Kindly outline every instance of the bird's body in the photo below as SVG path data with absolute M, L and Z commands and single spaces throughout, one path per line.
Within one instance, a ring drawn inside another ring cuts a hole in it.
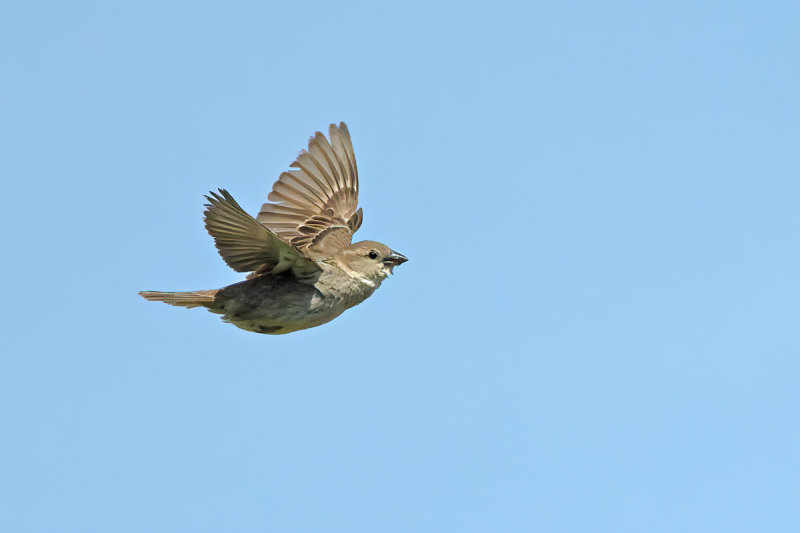
M 324 324 L 369 297 L 396 266 L 407 259 L 379 242 L 366 241 L 350 244 L 351 237 L 361 224 L 362 212 L 357 206 L 358 181 L 355 159 L 346 126 L 342 123 L 330 128 L 331 145 L 319 131 L 292 166 L 301 170 L 283 173 L 274 186 L 270 199 L 281 203 L 265 203 L 257 220 L 247 214 L 225 190 L 211 194 L 205 216 L 206 226 L 224 260 L 237 271 L 251 272 L 246 280 L 220 289 L 177 293 L 146 291 L 139 293 L 146 299 L 186 307 L 205 307 L 241 329 L 265 334 L 283 334 Z
M 223 319 L 242 329 L 259 333 L 281 334 L 317 326 L 333 320 L 347 309 L 360 303 L 370 296 L 379 285 L 348 275 L 342 268 L 332 265 L 325 265 L 313 284 L 299 280 L 293 275 L 286 273 L 269 276 L 260 276 L 231 285 L 217 291 L 212 302 L 206 305 L 211 312 L 223 315 Z

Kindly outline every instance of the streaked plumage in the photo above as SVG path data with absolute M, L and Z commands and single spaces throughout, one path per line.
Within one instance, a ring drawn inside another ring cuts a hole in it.
M 323 324 L 370 296 L 397 265 L 407 259 L 379 242 L 365 241 L 351 244 L 353 234 L 362 226 L 363 214 L 358 205 L 358 175 L 355 157 L 348 129 L 344 123 L 329 127 L 330 143 L 320 131 L 316 133 L 291 165 L 292 169 L 281 174 L 256 219 L 245 212 L 227 191 L 210 192 L 204 218 L 206 229 L 213 238 L 223 260 L 237 272 L 249 272 L 245 281 L 219 289 L 177 293 L 150 291 L 139 292 L 144 298 L 184 307 L 205 307 L 242 329 L 261 333 L 282 334 Z

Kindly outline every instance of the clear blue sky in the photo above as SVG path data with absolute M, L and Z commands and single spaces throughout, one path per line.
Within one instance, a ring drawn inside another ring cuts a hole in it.
M 800 532 L 800 209 L 800 10 L 795 2 L 624 2 L 364 4 L 329 2 L 17 2 L 0 7 L 0 172 L 3 194 L 3 303 L 0 324 L 0 531 L 8 532 L 682 532 Z M 203 193 L 224 186 L 252 213 L 314 131 L 340 119 L 349 123 L 358 159 L 364 222 L 358 238 L 381 240 L 411 258 L 371 299 L 326 326 L 285 336 L 262 336 L 235 329 L 209 313 L 144 302 L 136 291 L 214 289 L 242 279 L 222 263 L 202 225 Z

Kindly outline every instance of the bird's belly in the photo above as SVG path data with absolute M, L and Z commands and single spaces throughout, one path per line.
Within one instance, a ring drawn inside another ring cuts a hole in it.
M 277 297 L 273 294 L 267 296 L 255 302 L 251 292 L 249 299 L 238 299 L 226 302 L 223 319 L 244 330 L 266 334 L 283 334 L 313 327 L 326 323 L 340 315 L 347 307 L 343 302 L 333 299 L 326 299 L 315 293 L 308 299 Z
M 245 319 L 235 318 L 226 318 L 227 321 L 240 328 L 249 331 L 266 334 L 285 334 L 304 329 L 312 328 L 331 321 L 342 313 L 344 309 L 338 310 L 330 309 L 325 312 L 313 312 L 309 313 L 304 316 L 291 316 L 275 317 L 273 316 L 261 318 L 251 316 Z
M 331 291 L 329 286 L 322 290 L 314 286 L 298 282 L 288 276 L 282 277 L 264 276 L 236 284 L 222 289 L 217 305 L 209 310 L 223 315 L 223 320 L 245 330 L 265 334 L 284 334 L 321 325 L 334 319 L 347 309 L 363 300 L 369 294 L 350 291 Z

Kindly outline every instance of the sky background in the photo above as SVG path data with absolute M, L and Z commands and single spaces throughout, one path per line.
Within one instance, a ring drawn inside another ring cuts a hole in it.
M 673 532 L 800 532 L 800 209 L 800 8 L 796 2 L 402 2 L 11 2 L 0 3 L 0 178 L 3 190 L 0 335 L 0 528 L 5 532 Z M 223 186 L 252 214 L 314 131 L 342 120 L 350 127 L 360 171 L 364 224 L 356 237 L 382 241 L 411 258 L 369 300 L 322 327 L 281 337 L 241 331 L 206 312 L 145 302 L 136 291 L 214 289 L 243 279 L 221 261 L 202 225 L 203 194 Z

